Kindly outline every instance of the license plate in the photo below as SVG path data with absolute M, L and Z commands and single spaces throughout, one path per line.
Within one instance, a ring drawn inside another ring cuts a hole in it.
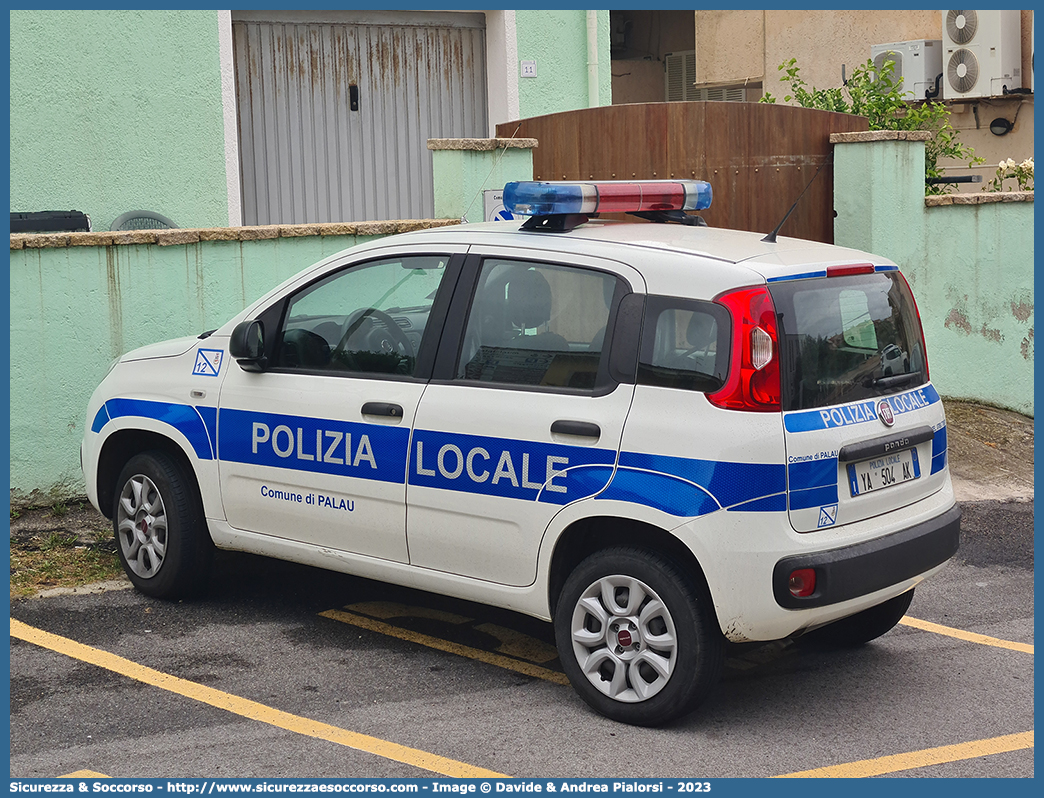
M 912 448 L 847 465 L 851 496 L 862 495 L 916 479 L 920 476 L 919 462 L 916 448 Z

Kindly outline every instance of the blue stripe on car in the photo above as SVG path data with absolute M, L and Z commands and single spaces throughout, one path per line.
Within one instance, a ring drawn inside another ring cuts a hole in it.
M 705 488 L 722 508 L 787 490 L 785 467 L 781 464 L 758 464 L 714 461 L 632 452 L 621 452 L 619 466 L 675 476 Z
M 791 510 L 804 509 L 837 503 L 838 499 L 837 477 L 838 473 L 838 459 L 834 457 L 793 463 L 788 464 L 789 506 Z
M 947 436 L 947 428 L 945 425 L 935 432 L 932 441 L 931 466 L 930 474 L 934 474 L 942 470 L 946 466 L 948 445 Z
M 102 409 L 96 416 L 91 430 L 98 432 L 111 420 L 123 417 L 134 417 L 149 418 L 166 424 L 178 430 L 189 442 L 198 458 L 202 460 L 214 459 L 214 453 L 206 426 L 197 409 L 188 405 L 147 400 L 115 398 L 104 403 L 103 409 L 107 415 L 107 419 L 102 420 Z
M 110 420 L 104 403 L 99 409 L 92 423 L 91 432 L 98 433 Z
M 221 460 L 270 467 L 339 475 L 401 484 L 405 482 L 407 453 L 410 432 L 408 428 L 231 409 L 221 409 L 218 426 L 218 452 Z
M 566 504 L 601 491 L 609 481 L 616 458 L 616 450 L 422 430 L 415 430 L 413 438 L 409 476 L 409 484 L 458 491 L 559 504 Z
M 824 506 L 838 503 L 838 488 L 836 482 L 832 485 L 802 490 L 791 490 L 789 494 L 789 506 L 791 510 L 805 509 Z
M 828 408 L 784 413 L 784 425 L 787 432 L 798 433 L 848 426 L 878 420 L 877 405 L 886 398 L 895 417 L 918 410 L 940 401 L 939 394 L 930 382 L 914 390 L 878 399 L 859 402 Z
M 276 468 L 338 475 L 451 490 L 563 505 L 588 497 L 642 504 L 678 517 L 698 517 L 724 508 L 752 512 L 778 512 L 786 510 L 787 468 L 781 464 L 754 464 L 714 461 L 623 451 L 617 464 L 615 450 L 420 430 L 411 431 L 407 428 L 232 409 L 221 409 L 133 399 L 111 399 L 98 413 L 91 428 L 98 432 L 112 419 L 127 416 L 150 418 L 173 426 L 189 440 L 198 458 L 223 460 Z M 823 465 L 793 471 L 805 485 L 818 480 Z
M 684 517 L 696 517 L 722 509 L 716 500 L 703 488 L 693 483 L 675 476 L 656 472 L 640 471 L 627 468 L 618 468 L 608 488 L 598 496 L 598 500 L 616 500 L 649 506 L 675 516 Z

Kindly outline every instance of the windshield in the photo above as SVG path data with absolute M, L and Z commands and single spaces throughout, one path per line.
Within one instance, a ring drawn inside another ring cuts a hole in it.
M 927 368 L 920 323 L 909 290 L 897 271 L 777 283 L 770 288 L 780 325 L 782 357 L 782 398 L 784 410 L 798 410 L 840 404 L 898 392 L 927 382 Z

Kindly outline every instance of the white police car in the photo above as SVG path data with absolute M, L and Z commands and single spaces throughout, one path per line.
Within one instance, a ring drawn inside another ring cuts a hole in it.
M 90 501 L 113 520 L 120 556 L 134 585 L 147 595 L 175 599 L 204 587 L 213 547 L 253 552 L 504 607 L 553 621 L 564 670 L 584 700 L 610 718 L 643 725 L 661 724 L 694 708 L 720 677 L 725 641 L 769 641 L 816 630 L 837 643 L 859 644 L 885 633 L 901 619 L 919 582 L 940 568 L 958 547 L 959 514 L 948 478 L 946 416 L 930 379 L 920 321 L 909 287 L 894 263 L 869 254 L 813 242 L 708 228 L 683 211 L 708 207 L 711 186 L 698 180 L 642 183 L 513 183 L 504 190 L 508 209 L 531 216 L 525 225 L 489 223 L 416 232 L 353 248 L 306 269 L 211 333 L 149 346 L 122 356 L 90 399 L 82 459 Z M 666 223 L 629 224 L 587 218 L 598 211 L 636 211 Z

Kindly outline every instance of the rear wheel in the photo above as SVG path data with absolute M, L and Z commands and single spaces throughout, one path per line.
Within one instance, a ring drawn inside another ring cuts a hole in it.
M 147 595 L 164 599 L 177 599 L 199 594 L 206 585 L 213 553 L 213 546 L 204 519 L 202 505 L 195 481 L 177 461 L 162 451 L 152 451 L 134 456 L 124 467 L 117 482 L 117 492 L 114 498 L 113 525 L 119 556 L 125 571 L 136 588 Z
M 814 642 L 841 647 L 854 647 L 862 645 L 887 633 L 898 623 L 908 610 L 913 598 L 914 590 L 912 589 L 901 595 L 849 617 L 835 622 L 809 633 L 808 638 Z
M 724 642 L 705 591 L 698 588 L 675 563 L 654 552 L 628 546 L 599 551 L 581 562 L 565 582 L 555 613 L 555 635 L 563 667 L 576 691 L 595 711 L 615 720 L 641 726 L 658 726 L 689 712 L 705 699 L 720 677 L 723 663 Z

